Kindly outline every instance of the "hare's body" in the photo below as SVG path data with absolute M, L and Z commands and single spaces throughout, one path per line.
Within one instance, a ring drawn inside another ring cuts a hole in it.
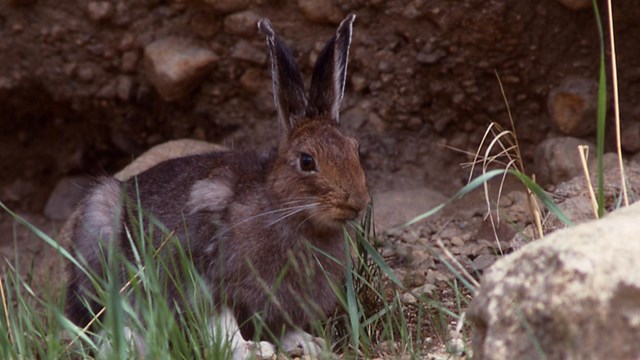
M 102 263 L 100 257 L 111 242 L 132 258 L 130 232 L 137 227 L 136 220 L 142 218 L 145 225 L 160 224 L 164 231 L 154 231 L 154 243 L 158 248 L 168 233 L 175 234 L 209 287 L 223 322 L 233 318 L 243 325 L 243 336 L 253 336 L 250 317 L 258 315 L 273 334 L 285 334 L 284 344 L 309 340 L 308 334 L 295 332 L 331 311 L 336 304 L 335 285 L 340 286 L 345 270 L 344 223 L 355 218 L 367 205 L 369 197 L 364 174 L 359 161 L 357 141 L 340 133 L 338 111 L 344 88 L 347 56 L 354 16 L 348 16 L 320 55 L 312 80 L 309 99 L 305 93 L 301 76 L 288 50 L 276 36 L 268 21 L 260 21 L 259 28 L 266 35 L 273 64 L 274 94 L 282 134 L 276 147 L 268 153 L 246 152 L 217 152 L 174 159 L 161 163 L 124 183 L 112 178 L 103 180 L 82 203 L 72 236 L 74 252 L 99 274 Z M 91 312 L 85 304 L 93 286 L 82 271 L 70 265 L 67 312 L 73 321 L 82 325 L 89 321 Z M 179 301 L 175 281 L 166 287 L 169 300 Z M 169 273 L 174 280 L 182 274 Z

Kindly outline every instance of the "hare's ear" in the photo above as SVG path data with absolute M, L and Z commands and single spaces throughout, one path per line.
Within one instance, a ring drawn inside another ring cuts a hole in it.
M 348 56 L 352 35 L 352 26 L 355 18 L 355 14 L 350 14 L 342 21 L 337 30 L 335 35 L 326 45 L 319 56 L 316 63 L 311 83 L 310 94 L 310 102 L 307 115 L 312 116 L 327 115 L 339 124 L 339 109 L 343 96 L 345 86 Z
M 298 120 L 304 116 L 307 106 L 307 99 L 305 93 L 303 79 L 295 60 L 286 46 L 276 35 L 269 20 L 263 19 L 258 22 L 258 28 L 266 37 L 271 59 L 274 99 L 280 125 L 287 133 L 293 128 Z

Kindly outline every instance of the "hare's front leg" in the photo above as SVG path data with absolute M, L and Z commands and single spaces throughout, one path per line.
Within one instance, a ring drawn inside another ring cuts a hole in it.
M 229 342 L 231 348 L 233 360 L 262 359 L 271 359 L 275 353 L 275 347 L 270 343 L 263 341 L 257 342 L 245 340 L 242 336 L 236 319 L 231 310 L 227 308 L 223 308 L 220 312 L 209 320 L 209 329 L 213 337 L 214 341 L 222 343 Z
M 287 354 L 296 355 L 309 355 L 313 358 L 317 358 L 326 348 L 326 344 L 324 339 L 312 335 L 301 330 L 291 330 L 286 333 L 282 339 L 282 348 Z

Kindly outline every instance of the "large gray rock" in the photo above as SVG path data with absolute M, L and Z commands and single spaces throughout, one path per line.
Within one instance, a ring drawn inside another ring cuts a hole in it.
M 165 100 L 170 101 L 176 100 L 187 95 L 201 82 L 219 58 L 215 53 L 208 49 L 196 45 L 189 39 L 177 37 L 168 37 L 153 42 L 146 47 L 144 52 L 145 68 L 147 76 L 158 92 Z
M 520 250 L 499 260 L 491 267 L 482 280 L 482 284 L 470 307 L 468 315 L 474 326 L 473 343 L 474 359 L 540 359 L 545 355 L 549 359 L 640 359 L 640 246 L 640 202 L 609 215 L 605 218 L 558 231 L 538 241 L 528 244 Z

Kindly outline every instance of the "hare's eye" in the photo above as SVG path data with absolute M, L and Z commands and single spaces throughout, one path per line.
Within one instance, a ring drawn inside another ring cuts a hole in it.
M 315 160 L 314 159 L 311 155 L 304 153 L 303 152 L 300 156 L 299 161 L 300 169 L 305 172 L 310 172 L 317 171 L 316 166 Z

